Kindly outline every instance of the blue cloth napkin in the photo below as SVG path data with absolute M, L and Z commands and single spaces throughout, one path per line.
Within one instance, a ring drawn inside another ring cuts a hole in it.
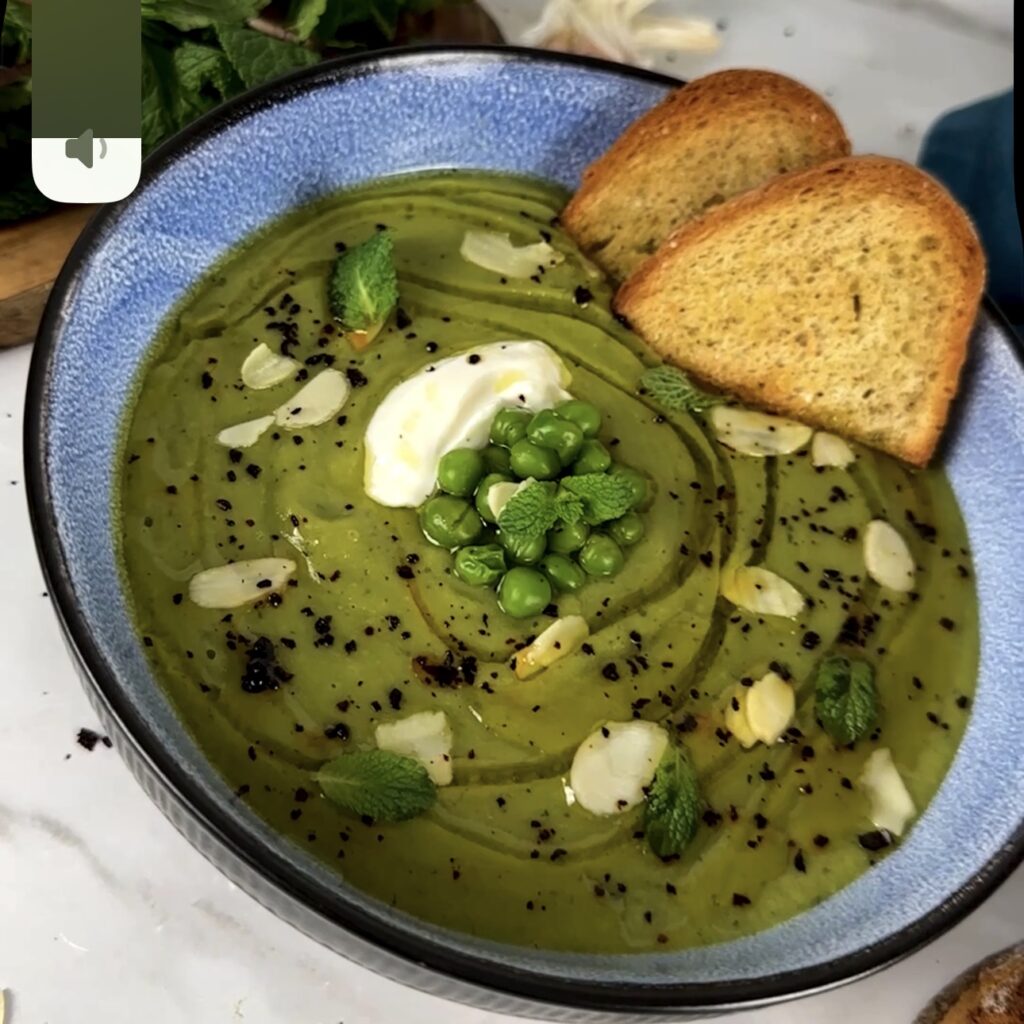
M 921 166 L 944 184 L 967 210 L 975 223 L 987 255 L 988 269 L 987 291 L 1020 333 L 1024 327 L 1024 248 L 1015 198 L 1013 162 L 1013 90 L 945 114 L 937 121 L 925 138 L 920 158 Z

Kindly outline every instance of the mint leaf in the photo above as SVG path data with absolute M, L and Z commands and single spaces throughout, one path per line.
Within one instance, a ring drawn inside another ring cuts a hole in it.
M 218 39 L 232 65 L 246 87 L 250 88 L 275 78 L 297 68 L 310 66 L 319 60 L 316 53 L 303 47 L 272 38 L 239 25 L 219 23 L 214 27 Z
M 393 259 L 393 242 L 389 233 L 385 231 L 376 234 L 361 244 L 341 254 L 336 260 L 329 284 L 329 297 L 332 313 L 346 331 L 376 333 L 398 303 L 398 285 Z
M 242 21 L 257 14 L 266 4 L 266 0 L 141 0 L 142 14 L 143 19 L 161 21 L 184 31 L 206 28 L 219 22 Z
M 505 504 L 498 519 L 498 526 L 507 533 L 513 533 L 521 537 L 537 537 L 551 529 L 558 517 L 555 507 L 555 485 L 535 480 L 516 492 Z
M 644 823 L 644 829 L 647 841 L 654 853 L 660 857 L 669 857 L 680 853 L 694 836 L 698 827 L 701 804 L 696 773 L 682 749 L 671 743 L 659 765 L 647 795 Z
M 579 496 L 561 487 L 555 497 L 555 513 L 558 520 L 571 525 L 576 523 L 583 517 L 584 511 L 583 501 Z
M 14 67 L 29 61 L 31 54 L 31 6 L 17 0 L 10 0 L 0 31 L 0 67 Z
M 414 817 L 431 807 L 436 798 L 436 789 L 423 765 L 412 758 L 382 750 L 374 750 L 343 755 L 324 764 L 314 776 L 325 796 L 343 809 L 384 822 L 398 822 Z
M 176 113 L 178 125 L 182 126 L 230 96 L 242 90 L 242 83 L 225 54 L 216 48 L 187 41 L 173 51 L 172 62 L 176 77 L 177 93 Z
M 871 730 L 877 716 L 877 698 L 872 666 L 866 661 L 849 659 L 842 656 L 831 656 L 821 663 L 817 671 L 815 700 L 816 714 L 828 734 L 839 744 L 851 744 Z
M 301 40 L 306 40 L 314 33 L 327 10 L 328 0 L 292 0 L 288 12 L 287 21 L 293 33 Z
M 593 525 L 619 518 L 630 509 L 633 498 L 632 487 L 626 478 L 615 475 L 600 473 L 591 473 L 564 479 L 561 485 L 581 499 L 584 519 L 588 524 Z
M 675 367 L 666 364 L 646 370 L 639 379 L 640 392 L 647 395 L 660 405 L 672 411 L 700 412 L 721 403 L 722 399 L 702 391 L 695 386 L 684 372 Z
M 146 153 L 178 128 L 176 113 L 178 99 L 175 83 L 175 74 L 171 52 L 143 36 L 142 45 L 142 69 L 141 134 L 143 148 Z

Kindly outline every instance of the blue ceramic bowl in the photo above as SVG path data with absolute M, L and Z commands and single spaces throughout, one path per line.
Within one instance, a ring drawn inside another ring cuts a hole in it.
M 117 473 L 116 439 L 135 376 L 161 321 L 192 283 L 239 240 L 291 208 L 338 189 L 397 172 L 455 167 L 526 173 L 574 187 L 584 166 L 675 83 L 668 79 L 603 63 L 507 49 L 406 51 L 328 64 L 250 93 L 199 121 L 153 154 L 134 196 L 99 213 L 73 249 L 47 307 L 32 365 L 26 426 L 28 475 L 37 544 L 70 646 L 106 727 L 145 789 L 192 842 L 255 897 L 317 939 L 370 967 L 423 989 L 485 1006 L 555 1019 L 645 1019 L 769 1002 L 835 985 L 892 962 L 943 931 L 981 901 L 1016 866 L 1024 851 L 1024 623 L 1024 551 L 1020 497 L 1024 489 L 1024 380 L 1011 334 L 990 308 L 982 311 L 945 459 L 970 529 L 982 609 L 982 674 L 970 724 L 955 763 L 938 794 L 901 847 L 852 885 L 803 915 L 753 937 L 705 948 L 662 954 L 605 956 L 558 954 L 496 944 L 431 926 L 367 897 L 258 820 L 206 763 L 154 680 L 128 613 L 114 552 L 111 496 Z

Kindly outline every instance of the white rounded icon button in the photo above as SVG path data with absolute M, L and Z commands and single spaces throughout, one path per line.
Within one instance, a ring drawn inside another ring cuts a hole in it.
M 101 138 L 89 128 L 75 138 L 32 138 L 32 171 L 36 186 L 47 198 L 62 203 L 106 203 L 123 199 L 133 191 L 139 181 L 142 150 L 140 138 Z

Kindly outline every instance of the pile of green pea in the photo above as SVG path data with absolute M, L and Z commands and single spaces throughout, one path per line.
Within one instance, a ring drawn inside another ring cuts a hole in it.
M 637 543 L 644 535 L 644 523 L 635 510 L 645 504 L 648 494 L 648 479 L 634 469 L 614 463 L 608 450 L 597 438 L 601 425 L 601 412 L 591 403 L 573 399 L 539 413 L 507 408 L 496 413 L 489 430 L 489 444 L 482 449 L 460 448 L 447 452 L 438 463 L 437 491 L 419 510 L 420 527 L 429 541 L 453 552 L 455 576 L 473 586 L 496 586 L 499 605 L 510 616 L 523 618 L 537 616 L 551 603 L 554 592 L 576 592 L 592 578 L 613 576 L 625 565 L 624 549 Z M 545 534 L 526 536 L 499 529 L 489 501 L 490 488 L 500 483 L 516 483 L 528 479 L 557 482 L 571 476 L 605 472 L 626 477 L 632 490 L 631 510 L 618 519 L 593 527 L 582 521 L 557 524 Z

